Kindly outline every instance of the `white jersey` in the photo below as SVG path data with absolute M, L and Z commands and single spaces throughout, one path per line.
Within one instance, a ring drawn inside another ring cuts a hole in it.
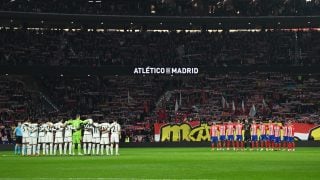
M 62 138 L 63 136 L 63 123 L 59 122 L 54 124 L 55 136 L 57 138 Z
M 37 123 L 34 123 L 30 124 L 30 128 L 29 126 L 30 132 L 30 137 L 35 138 L 39 137 L 38 136 L 38 124 Z
M 67 137 L 72 137 L 72 132 L 73 128 L 72 125 L 67 125 L 65 128 L 64 136 Z
M 121 132 L 121 128 L 119 124 L 117 122 L 113 122 L 110 126 L 110 127 L 111 134 L 119 134 Z
M 21 125 L 22 135 L 24 138 L 29 138 L 30 136 L 30 124 L 26 122 Z
M 110 128 L 110 124 L 108 123 L 103 123 L 100 125 L 101 133 L 101 137 L 109 137 Z
M 46 128 L 46 143 L 53 143 L 53 130 L 54 130 L 53 126 L 49 125 L 51 126 L 48 125 Z
M 84 127 L 84 135 L 92 135 L 94 127 L 93 128 L 93 124 L 85 124 Z
M 46 123 L 42 124 L 39 128 L 39 137 L 44 137 L 46 134 L 47 124 Z
M 94 123 L 93 126 L 93 138 L 100 138 L 100 125 L 98 123 Z

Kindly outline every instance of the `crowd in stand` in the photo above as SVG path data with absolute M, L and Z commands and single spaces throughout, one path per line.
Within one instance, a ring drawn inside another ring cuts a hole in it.
M 0 10 L 9 11 L 38 12 L 63 13 L 97 14 L 128 15 L 164 15 L 175 16 L 179 15 L 192 16 L 266 16 L 272 15 L 274 16 L 309 15 L 319 15 L 320 11 L 320 0 L 133 0 L 79 0 L 75 1 L 55 0 L 46 1 L 40 0 L 3 0 L 0 4 Z
M 2 29 L 0 32 L 0 63 L 3 65 L 30 65 L 73 66 L 88 66 L 93 67 L 111 65 L 159 66 L 170 65 L 180 66 L 185 65 L 235 66 L 244 65 L 277 65 L 281 64 L 290 65 L 300 65 L 319 64 L 320 51 L 320 33 L 316 31 L 300 32 L 274 31 L 248 32 L 237 32 L 233 33 L 227 32 L 211 33 L 207 32 L 199 33 L 173 32 L 169 33 L 151 32 L 141 32 L 137 33 L 129 32 L 95 32 L 79 31 L 75 32 L 55 31 L 36 31 L 19 29 L 15 30 Z
M 205 122 L 215 119 L 218 121 L 242 117 L 250 117 L 254 112 L 254 117 L 264 121 L 275 118 L 278 120 L 290 119 L 296 122 L 313 123 L 319 124 L 319 118 L 320 112 L 318 108 L 319 106 L 320 95 L 318 91 L 320 88 L 319 79 L 319 75 L 303 74 L 295 74 L 264 72 L 254 72 L 249 74 L 237 73 L 220 74 L 215 76 L 208 76 L 189 78 L 183 79 L 180 84 L 180 88 L 173 90 L 161 99 L 163 102 L 159 103 L 158 110 L 166 109 L 167 116 L 161 120 L 175 122 L 183 122 L 196 119 Z
M 134 77 L 124 76 L 82 77 L 71 77 L 65 76 L 61 77 L 49 76 L 33 77 L 32 81 L 36 81 L 43 92 L 51 99 L 52 103 L 57 105 L 59 111 L 51 114 L 39 113 L 31 117 L 39 120 L 51 118 L 64 119 L 72 114 L 80 112 L 91 116 L 96 120 L 109 120 L 113 118 L 121 118 L 119 123 L 123 126 L 122 141 L 134 141 L 138 142 L 153 141 L 153 134 L 152 125 L 156 122 L 185 122 L 195 120 L 203 122 L 216 121 L 241 118 L 253 116 L 264 121 L 270 119 L 285 120 L 293 120 L 294 122 L 313 123 L 319 124 L 320 78 L 319 74 L 297 74 L 253 72 L 255 73 L 234 73 L 185 77 L 174 77 L 138 76 Z M 29 101 L 25 102 L 15 102 L 14 104 L 25 104 L 26 114 L 8 104 L 2 106 L 8 110 L 1 113 L 1 141 L 6 142 L 11 140 L 10 129 L 11 125 L 28 117 L 32 112 L 32 106 L 36 106 L 34 102 Z M 1 96 L 11 98 L 8 94 Z M 252 106 L 256 107 L 252 113 Z M 25 84 L 31 83 L 26 80 Z

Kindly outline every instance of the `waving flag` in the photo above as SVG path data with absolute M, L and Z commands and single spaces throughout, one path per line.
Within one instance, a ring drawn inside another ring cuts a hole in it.
M 249 115 L 250 117 L 254 117 L 256 114 L 256 109 L 254 104 L 253 104 L 250 110 Z
M 175 112 L 177 112 L 179 108 L 178 102 L 176 98 L 175 105 Z

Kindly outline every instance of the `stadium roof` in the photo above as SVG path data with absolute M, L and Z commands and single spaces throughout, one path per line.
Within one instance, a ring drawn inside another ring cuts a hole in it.
M 100 15 L 78 14 L 68 14 L 46 13 L 11 12 L 5 11 L 0 11 L 0 22 L 1 26 L 26 25 L 29 27 L 50 27 L 73 28 L 115 28 L 138 29 L 142 28 L 149 29 L 197 29 L 245 29 L 268 28 L 276 29 L 299 28 L 320 28 L 320 16 L 269 16 L 247 17 L 230 17 L 188 16 L 190 17 L 182 16 L 137 16 L 115 15 Z

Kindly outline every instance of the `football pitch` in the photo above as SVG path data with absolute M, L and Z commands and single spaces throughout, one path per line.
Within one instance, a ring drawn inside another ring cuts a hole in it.
M 270 152 L 242 151 L 244 152 L 224 151 L 225 152 L 217 151 L 212 152 L 209 148 L 120 148 L 120 156 L 54 156 L 24 157 L 16 156 L 11 152 L 0 152 L 0 179 L 214 179 L 218 180 L 223 179 L 282 179 L 320 179 L 320 148 L 297 148 L 295 152 L 286 152 L 280 151 Z

